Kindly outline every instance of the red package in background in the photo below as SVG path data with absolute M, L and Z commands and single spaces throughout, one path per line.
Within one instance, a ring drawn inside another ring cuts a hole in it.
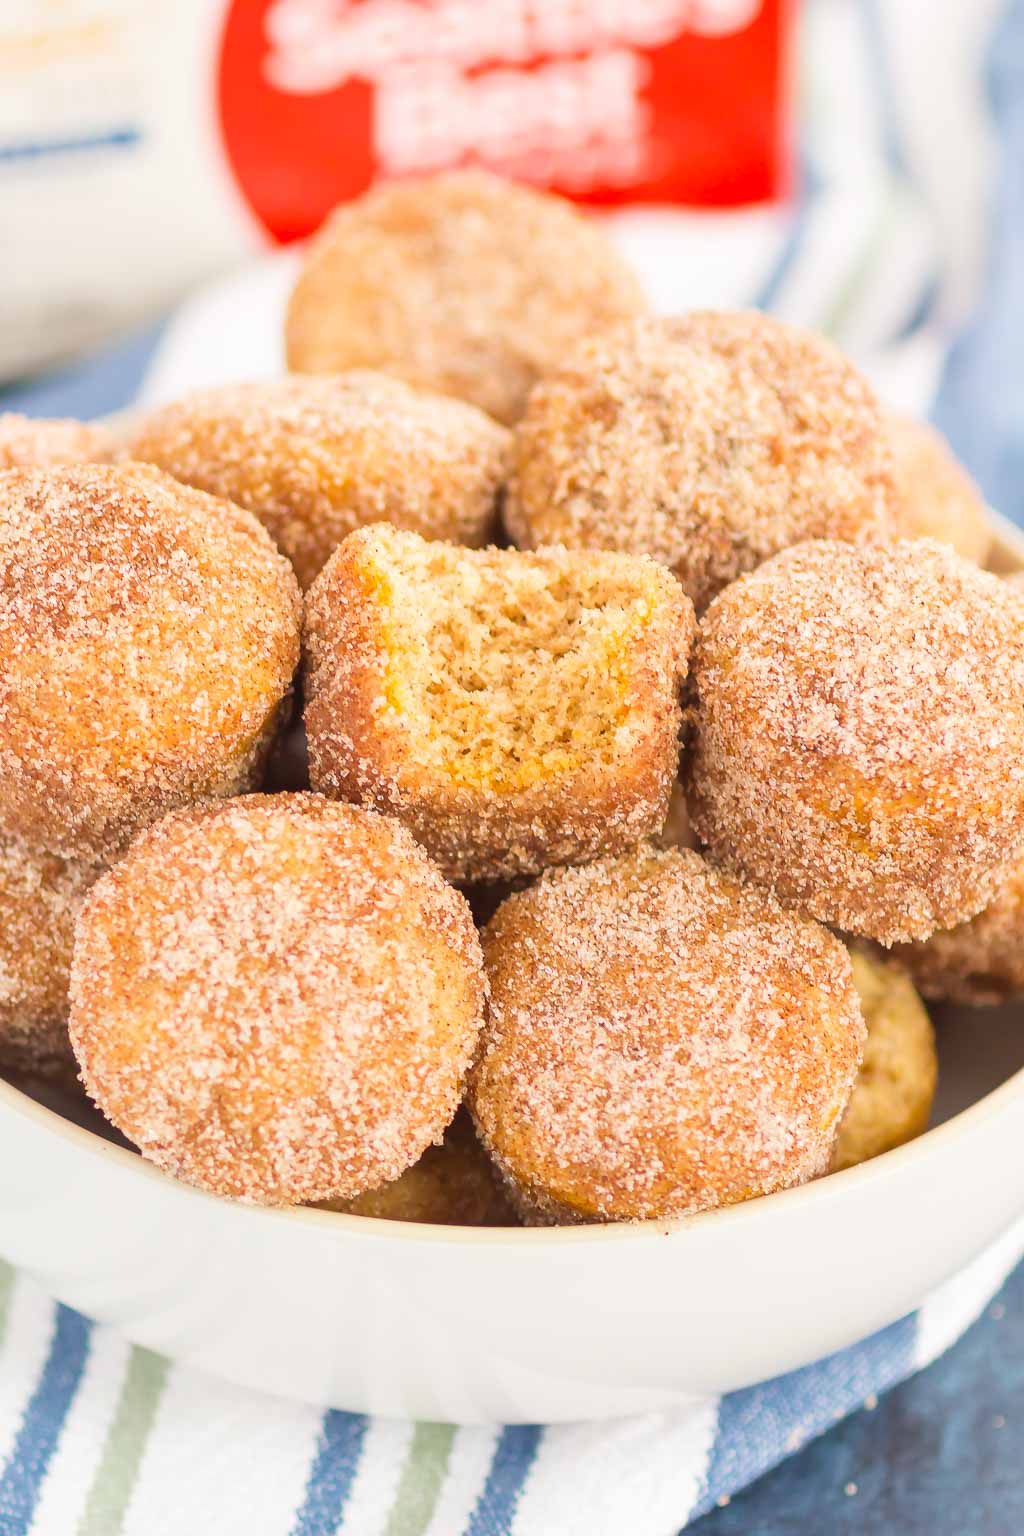
M 790 122 L 787 60 L 791 0 L 235 0 L 226 13 L 218 64 L 219 118 L 227 157 L 248 205 L 274 240 L 288 241 L 311 233 L 335 204 L 358 195 L 377 177 L 420 175 L 455 165 L 478 165 L 598 205 L 649 204 L 729 208 L 783 197 L 790 180 Z

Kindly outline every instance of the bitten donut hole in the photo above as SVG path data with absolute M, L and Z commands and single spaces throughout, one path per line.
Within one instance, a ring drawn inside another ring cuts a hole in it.
M 309 593 L 306 615 L 306 713 L 312 785 L 320 791 L 400 816 L 452 880 L 508 880 L 625 848 L 662 826 L 679 761 L 680 690 L 696 625 L 692 606 L 672 577 L 648 557 L 550 548 L 528 553 L 499 549 L 469 550 L 378 525 L 356 531 L 340 545 Z
M 541 776 L 563 772 L 584 760 L 610 763 L 629 718 L 629 650 L 650 620 L 650 600 L 626 575 L 539 568 L 535 560 L 504 554 L 500 564 L 443 546 L 404 549 L 391 568 L 388 613 L 392 652 L 402 656 L 401 696 L 392 698 L 412 724 L 420 756 L 461 784 L 500 791 L 524 788 Z

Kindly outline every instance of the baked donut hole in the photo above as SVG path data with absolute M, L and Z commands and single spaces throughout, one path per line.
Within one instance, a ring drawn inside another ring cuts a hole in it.
M 301 586 L 307 588 L 339 542 L 356 527 L 378 521 L 471 546 L 486 544 L 497 531 L 499 498 L 507 471 L 511 435 L 484 413 L 464 402 L 411 387 L 400 380 L 366 370 L 327 377 L 301 375 L 198 392 L 146 416 L 127 445 L 127 456 L 156 464 L 180 481 L 239 504 L 258 517 L 293 566 Z
M 101 867 L 34 850 L 15 838 L 0 837 L 0 1066 L 40 1077 L 74 1078 L 74 1059 L 68 1035 L 69 979 L 75 920 L 90 887 L 103 871 Z
M 482 934 L 490 991 L 487 1019 L 467 1098 L 483 1143 L 504 1173 L 530 1221 L 614 1221 L 669 1218 L 730 1204 L 803 1182 L 825 1171 L 861 1058 L 865 1032 L 847 952 L 837 938 L 807 918 L 786 911 L 768 894 L 723 876 L 694 852 L 641 846 L 575 869 L 553 871 L 503 904 Z
M 72 962 L 70 1038 L 87 1092 L 113 1123 L 153 1162 L 201 1189 L 250 1202 L 281 1205 L 353 1197 L 398 1178 L 443 1133 L 458 1109 L 482 1020 L 485 986 L 480 946 L 467 905 L 397 821 L 317 796 L 281 794 L 215 802 L 170 816 L 140 836 L 122 860 L 93 887 L 78 921 Z
M 0 477 L 0 832 L 65 857 L 103 861 L 119 853 L 138 830 L 169 811 L 209 795 L 230 795 L 257 785 L 276 733 L 290 709 L 290 689 L 299 658 L 301 600 L 293 573 L 257 520 L 241 508 L 181 485 L 151 466 L 128 463 L 11 470 Z
M 786 551 L 721 592 L 703 618 L 694 660 L 695 736 L 685 756 L 690 810 L 698 835 L 722 866 L 772 888 L 784 902 L 854 935 L 891 943 L 921 938 L 975 916 L 1010 875 L 1024 844 L 1024 602 L 1009 586 L 933 540 L 916 540 L 875 548 L 831 541 L 809 542 Z
M 663 824 L 678 761 L 679 685 L 686 674 L 695 616 L 677 584 L 652 561 L 619 555 L 548 550 L 530 554 L 502 550 L 468 551 L 379 525 L 352 535 L 340 547 L 308 595 L 306 717 L 313 788 L 391 812 L 404 821 L 452 879 L 466 881 L 510 878 L 628 846 Z
M 13 413 L 0 413 L 0 471 L 17 468 L 103 461 L 112 457 L 116 446 L 114 434 L 101 423 L 89 423 L 67 418 L 36 418 Z
M 848 1168 L 900 1146 L 925 1131 L 936 1089 L 938 1070 L 934 1031 L 927 1012 L 909 976 L 900 965 L 874 956 L 861 946 L 851 948 L 853 976 L 867 1030 L 864 1055 L 833 1151 L 830 1172 Z
M 998 1005 L 1024 994 L 1024 860 L 1016 865 L 991 902 L 973 918 L 950 929 L 938 931 L 923 942 L 900 946 L 894 951 L 926 997 L 979 1007 Z
M 338 1212 L 386 1220 L 461 1226 L 519 1226 L 520 1220 L 504 1189 L 496 1170 L 480 1144 L 467 1112 L 461 1108 L 440 1144 L 429 1146 L 419 1159 L 396 1180 L 348 1201 L 326 1201 L 324 1207 Z
M 895 537 L 897 504 L 889 447 L 874 394 L 850 362 L 825 339 L 761 314 L 702 310 L 668 318 L 647 318 L 588 338 L 536 386 L 517 429 L 505 521 L 514 542 L 525 549 L 550 544 L 651 554 L 674 572 L 699 612 L 724 585 L 784 548 L 813 537 L 884 541 Z
M 886 415 L 886 430 L 893 456 L 893 474 L 900 505 L 901 530 L 909 537 L 930 537 L 949 544 L 963 557 L 983 566 L 991 546 L 991 533 L 985 502 L 977 486 L 960 463 L 939 431 L 928 423 L 892 412 Z
M 360 197 L 336 209 L 312 242 L 288 306 L 285 333 L 288 367 L 303 373 L 333 373 L 352 368 L 374 368 L 473 403 L 506 425 L 521 416 L 530 389 L 541 373 L 559 364 L 567 348 L 587 334 L 644 312 L 648 308 L 638 281 L 596 222 L 565 200 L 473 169 L 379 184 Z

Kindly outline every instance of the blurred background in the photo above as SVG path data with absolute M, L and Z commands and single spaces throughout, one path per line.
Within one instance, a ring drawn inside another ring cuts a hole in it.
M 289 245 L 314 231 L 330 208 L 382 175 L 416 174 L 472 162 L 564 192 L 599 209 L 643 273 L 661 309 L 756 304 L 830 333 L 866 367 L 889 403 L 933 414 L 999 508 L 1024 518 L 1018 355 L 1024 326 L 1018 247 L 1023 240 L 1024 6 L 1020 0 L 102 0 L 0 0 L 0 394 L 31 410 L 94 414 L 221 379 L 278 370 L 280 305 L 291 273 Z

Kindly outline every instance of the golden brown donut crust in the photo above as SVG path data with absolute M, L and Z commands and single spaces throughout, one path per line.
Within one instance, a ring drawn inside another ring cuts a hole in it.
M 348 1201 L 325 1201 L 326 1207 L 345 1213 L 387 1220 L 446 1225 L 488 1227 L 521 1225 L 496 1170 L 478 1140 L 467 1112 L 461 1109 L 440 1144 L 429 1146 L 417 1162 L 395 1181 Z
M 289 304 L 286 325 L 287 365 L 295 371 L 321 373 L 371 367 L 473 403 L 509 425 L 521 416 L 529 390 L 540 374 L 560 363 L 566 348 L 586 334 L 644 312 L 647 307 L 638 281 L 596 224 L 565 200 L 477 171 L 458 171 L 421 179 L 381 184 L 333 213 L 311 246 Z
M 786 546 L 814 537 L 887 540 L 894 535 L 896 502 L 888 446 L 873 393 L 851 364 L 826 340 L 760 314 L 705 311 L 669 318 L 646 318 L 586 341 L 534 390 L 517 434 L 505 519 L 513 541 L 522 547 L 551 544 L 649 553 L 673 570 L 700 612 L 720 588 Z
M 936 1088 L 938 1068 L 934 1032 L 929 1016 L 908 975 L 901 966 L 875 957 L 859 946 L 850 950 L 854 981 L 867 1029 L 864 1057 L 833 1150 L 830 1172 L 850 1167 L 900 1146 L 923 1132 L 927 1125 Z
M 289 694 L 299 654 L 300 597 L 291 569 L 254 517 L 243 510 L 180 485 L 150 466 L 124 464 L 10 471 L 0 476 L 0 832 L 71 857 L 104 858 L 117 851 L 139 827 L 203 795 L 234 793 L 256 782 Z
M 927 941 L 898 947 L 896 953 L 926 997 L 976 1006 L 998 1005 L 1024 994 L 1024 861 L 1018 862 L 991 902 L 973 918 L 953 928 L 936 932 Z
M 295 376 L 267 382 L 234 385 L 193 394 L 146 417 L 127 446 L 127 456 L 156 464 L 180 481 L 246 507 L 257 516 L 292 563 L 302 588 L 308 587 L 334 549 L 353 528 L 378 521 L 473 547 L 487 543 L 496 531 L 499 495 L 507 473 L 510 433 L 470 404 L 413 388 L 400 380 L 364 370 L 331 377 Z
M 694 630 L 693 610 L 675 582 L 652 561 L 599 553 L 467 551 L 378 525 L 355 532 L 340 546 L 308 595 L 306 618 L 306 717 L 312 786 L 319 791 L 398 815 L 453 880 L 509 879 L 629 846 L 663 824 L 678 762 L 679 691 Z
M 101 872 L 101 868 L 33 850 L 18 840 L 0 836 L 0 1065 L 39 1075 L 65 1074 L 74 1064 L 67 1028 L 69 975 L 75 919 L 88 890 Z
M 911 537 L 931 537 L 951 545 L 960 555 L 983 566 L 991 545 L 991 533 L 986 506 L 978 488 L 954 455 L 942 435 L 932 425 L 893 412 L 886 415 L 886 429 L 893 457 L 894 480 L 901 505 L 900 518 L 903 533 Z
M 122 860 L 93 888 L 78 922 L 72 967 L 70 1035 L 86 1088 L 110 1120 L 159 1166 L 212 1193 L 270 1205 L 352 1197 L 400 1176 L 444 1130 L 456 1112 L 481 1023 L 485 986 L 479 943 L 466 905 L 397 822 L 311 795 L 251 796 L 174 814 L 140 836 Z
M 101 423 L 87 423 L 65 418 L 34 418 L 14 413 L 0 413 L 0 471 L 26 467 L 101 461 L 111 458 L 115 445 L 113 434 Z
M 1024 602 L 1005 584 L 934 541 L 902 541 L 882 550 L 824 541 L 791 548 L 720 594 L 703 619 L 694 661 L 695 742 L 684 758 L 690 770 L 689 804 L 696 831 L 722 865 L 774 889 L 783 901 L 852 933 L 888 943 L 922 937 L 971 916 L 987 903 L 1019 857 L 1024 834 Z
M 669 1218 L 732 1203 L 800 1183 L 825 1170 L 859 1064 L 865 1034 L 847 952 L 839 941 L 811 920 L 784 911 L 770 895 L 720 875 L 695 853 L 641 846 L 624 855 L 545 875 L 530 889 L 508 898 L 483 933 L 490 988 L 488 1019 L 467 1099 L 482 1141 L 537 1219 L 586 1221 Z

